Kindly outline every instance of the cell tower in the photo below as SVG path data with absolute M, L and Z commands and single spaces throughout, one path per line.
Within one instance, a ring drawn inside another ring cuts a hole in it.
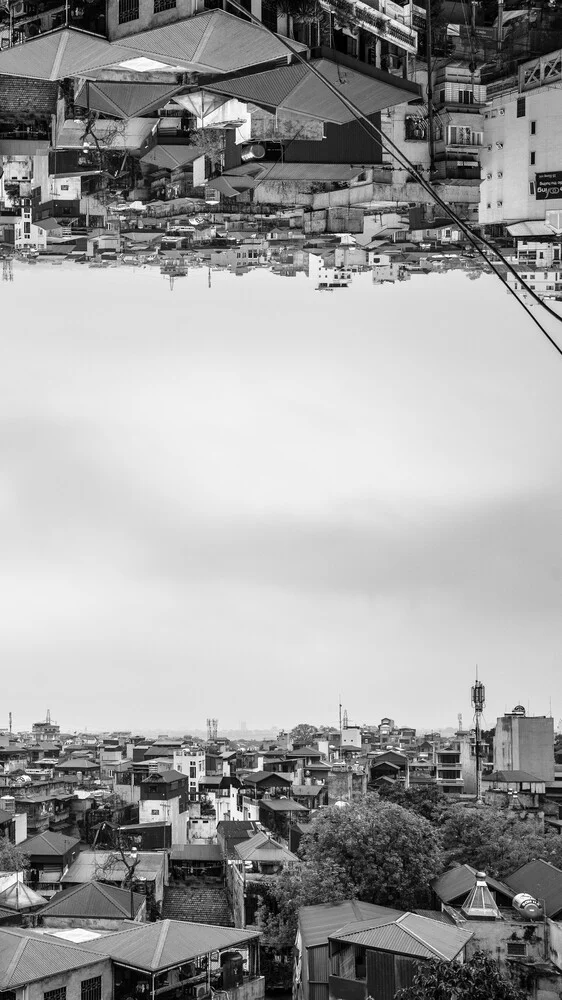
M 206 722 L 207 726 L 207 742 L 216 741 L 218 734 L 218 719 L 214 718 L 207 718 Z
M 482 803 L 482 768 L 481 745 L 481 717 L 485 702 L 485 689 L 483 684 L 478 679 L 476 675 L 476 680 L 471 690 L 471 699 L 474 710 L 475 728 L 475 748 L 476 770 L 476 799 L 478 803 Z

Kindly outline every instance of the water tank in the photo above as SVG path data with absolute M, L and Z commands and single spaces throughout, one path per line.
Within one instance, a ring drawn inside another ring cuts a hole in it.
M 539 920 L 543 918 L 544 914 L 543 907 L 540 901 L 528 893 L 519 893 L 512 899 L 512 905 L 518 914 L 528 920 Z
M 243 162 L 259 159 L 263 159 L 265 155 L 265 149 L 263 145 L 255 143 L 254 144 L 244 147 L 241 154 L 241 158 Z
M 516 705 L 513 710 L 512 714 L 515 715 L 524 716 L 526 715 L 526 711 L 523 705 Z

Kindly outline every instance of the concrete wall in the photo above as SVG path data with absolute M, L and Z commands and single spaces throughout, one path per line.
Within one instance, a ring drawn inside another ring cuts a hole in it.
M 107 7 L 107 24 L 108 36 L 110 40 L 122 38 L 152 28 L 172 23 L 180 19 L 192 16 L 196 11 L 196 0 L 176 0 L 176 7 L 158 14 L 154 14 L 154 0 L 139 0 L 139 18 L 119 25 L 119 0 L 108 0 Z
M 527 922 L 514 920 L 467 920 L 463 922 L 463 930 L 472 931 L 473 936 L 467 945 L 466 952 L 468 960 L 477 950 L 482 950 L 497 962 L 504 971 L 508 968 L 508 943 L 517 943 L 524 944 L 526 949 L 526 958 L 536 961 L 544 961 L 546 952 L 546 931 L 544 922 Z
M 494 770 L 520 770 L 530 773 L 540 781 L 554 781 L 554 720 L 549 717 L 531 717 L 512 715 L 497 719 L 494 743 Z
M 25 991 L 25 1000 L 44 1000 L 43 996 L 44 992 L 66 987 L 66 1000 L 81 1000 L 81 982 L 98 976 L 102 976 L 102 1000 L 111 1000 L 113 993 L 113 983 L 111 963 L 110 959 L 103 959 L 91 965 L 69 972 L 54 976 L 29 984 Z
M 558 969 L 562 971 L 562 922 L 548 919 L 549 943 L 549 959 Z
M 558 86 L 542 87 L 523 95 L 516 92 L 496 98 L 487 105 L 484 120 L 484 138 L 481 155 L 482 176 L 479 220 L 483 224 L 545 219 L 545 210 L 562 209 L 562 199 L 537 200 L 529 185 L 534 182 L 536 173 L 562 170 L 562 116 L 560 112 L 560 91 Z M 525 116 L 517 118 L 517 99 L 524 96 L 526 101 Z M 531 134 L 531 121 L 536 121 L 536 134 Z M 531 152 L 535 152 L 535 163 L 531 165 Z M 503 144 L 503 148 L 498 148 L 497 143 Z
M 182 845 L 188 842 L 189 811 L 180 811 L 180 798 L 176 797 L 166 801 L 147 799 L 139 801 L 139 823 L 167 822 L 172 824 L 172 843 Z

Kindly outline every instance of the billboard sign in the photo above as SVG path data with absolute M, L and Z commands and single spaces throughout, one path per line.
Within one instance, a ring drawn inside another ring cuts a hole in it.
M 562 171 L 551 171 L 553 172 L 536 173 L 536 200 L 562 199 Z

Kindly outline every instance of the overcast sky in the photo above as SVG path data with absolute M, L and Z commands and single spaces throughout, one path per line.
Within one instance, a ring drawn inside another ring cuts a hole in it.
M 218 716 L 220 728 L 337 722 L 339 695 L 352 721 L 375 721 L 387 714 L 403 725 L 446 726 L 471 718 L 470 689 L 477 662 L 487 690 L 486 720 L 522 701 L 535 714 L 562 713 L 562 361 L 492 277 L 473 282 L 456 273 L 374 288 L 368 276 L 349 290 L 321 296 L 305 278 L 215 275 L 211 291 L 203 270 L 177 282 L 175 292 L 154 272 L 18 266 L 13 284 L 0 284 L 0 544 L 2 727 L 11 708 L 16 731 L 51 712 L 64 730 L 114 728 L 172 730 L 204 727 L 206 716 Z

